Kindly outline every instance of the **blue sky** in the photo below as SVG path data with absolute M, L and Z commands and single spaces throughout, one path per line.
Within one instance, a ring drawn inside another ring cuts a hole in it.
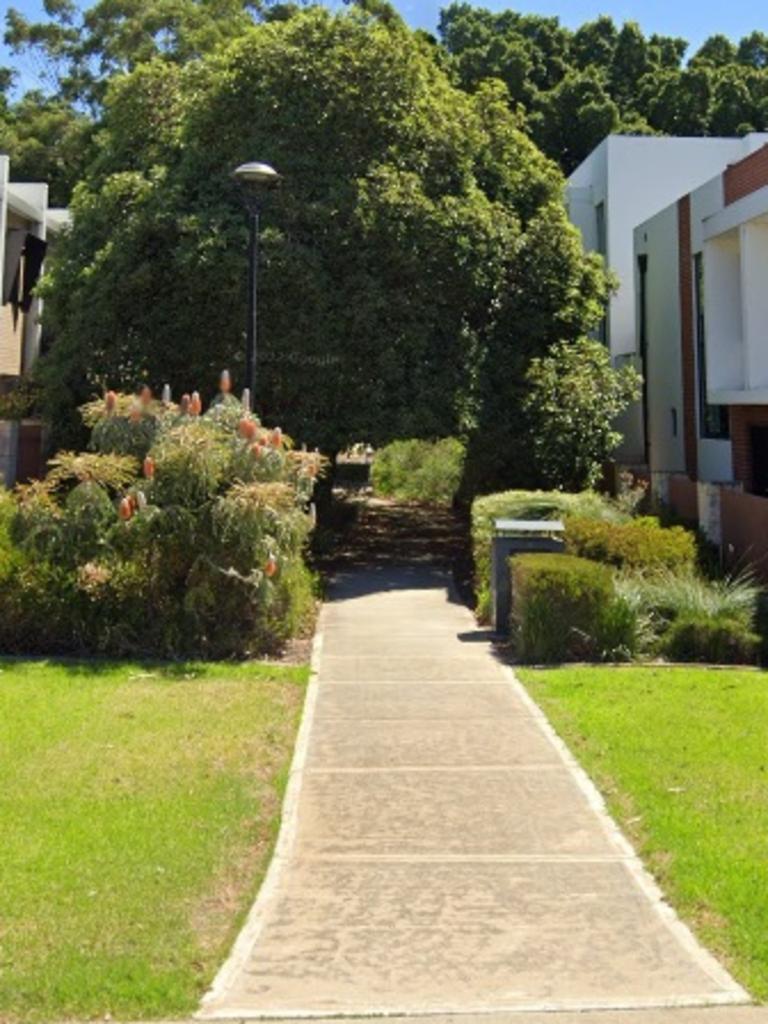
M 478 5 L 497 11 L 513 8 L 524 12 L 558 16 L 563 24 L 574 27 L 601 14 L 610 14 L 616 21 L 637 20 L 646 33 L 657 32 L 685 37 L 691 44 L 690 54 L 709 35 L 720 32 L 737 39 L 756 28 L 768 31 L 768 15 L 761 15 L 761 7 L 752 0 L 732 0 L 725 4 L 712 0 L 645 0 L 633 3 L 619 0 L 531 0 L 512 3 L 507 0 L 486 0 Z M 448 0 L 395 0 L 395 5 L 412 25 L 432 30 L 436 27 L 439 10 Z M 38 17 L 42 9 L 41 0 L 10 0 L 9 5 L 15 6 L 31 17 Z M 34 86 L 36 76 L 33 62 L 25 59 L 19 68 L 27 85 Z M 0 63 L 17 64 L 0 43 Z M 330 0 L 331 5 L 338 5 L 340 0 Z

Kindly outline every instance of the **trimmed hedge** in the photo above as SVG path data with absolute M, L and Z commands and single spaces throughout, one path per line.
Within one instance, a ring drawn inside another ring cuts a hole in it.
M 490 616 L 491 546 L 494 519 L 509 518 L 536 520 L 547 520 L 573 517 L 618 522 L 627 518 L 616 506 L 595 492 L 588 491 L 574 494 L 557 491 L 537 491 L 512 490 L 480 496 L 472 504 L 471 525 L 476 601 L 476 613 L 481 621 L 488 621 Z
M 714 618 L 701 615 L 687 615 L 673 622 L 664 638 L 663 652 L 670 660 L 685 662 L 700 662 L 718 664 L 755 664 L 759 658 L 761 638 L 744 625 L 743 621 L 733 618 Z
M 399 499 L 419 501 L 436 504 L 450 504 L 458 492 L 462 477 L 465 457 L 465 447 L 459 439 L 449 437 L 434 442 L 416 439 L 394 441 L 377 452 L 371 470 L 371 481 L 376 494 Z
M 635 642 L 635 617 L 629 605 L 616 596 L 612 572 L 609 568 L 592 561 L 565 554 L 537 553 L 516 556 L 510 559 L 511 582 L 513 599 L 512 634 L 518 660 L 528 662 L 545 663 L 627 657 L 633 653 Z
M 569 553 L 622 568 L 648 568 L 693 569 L 697 556 L 696 538 L 692 532 L 680 526 L 661 527 L 657 518 L 645 517 L 625 522 L 609 522 L 579 517 L 569 517 L 566 522 L 566 548 Z

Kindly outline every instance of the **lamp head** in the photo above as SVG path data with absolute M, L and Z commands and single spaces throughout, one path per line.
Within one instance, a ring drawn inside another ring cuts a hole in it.
M 237 167 L 233 173 L 235 178 L 244 186 L 251 188 L 275 187 L 281 179 L 281 175 L 270 165 L 262 162 L 247 162 Z

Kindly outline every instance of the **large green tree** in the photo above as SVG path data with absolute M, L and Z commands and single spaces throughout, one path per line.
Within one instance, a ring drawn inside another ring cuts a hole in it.
M 65 101 L 37 90 L 28 91 L 17 99 L 9 99 L 13 75 L 8 75 L 6 89 L 0 84 L 0 152 L 10 155 L 14 181 L 43 181 L 49 184 L 51 205 L 66 205 L 76 182 L 84 172 L 91 154 L 92 121 Z
M 605 15 L 570 32 L 554 19 L 505 11 L 497 14 L 463 2 L 453 2 L 442 13 L 438 32 L 448 56 L 448 66 L 464 88 L 474 90 L 488 77 L 498 77 L 508 85 L 512 104 L 523 108 L 532 138 L 569 173 L 609 130 L 633 134 L 651 132 L 700 135 L 732 135 L 768 128 L 768 35 L 755 31 L 736 44 L 721 34 L 712 35 L 685 64 L 687 44 L 682 38 L 653 34 L 647 37 L 634 21 L 619 25 Z
M 61 98 L 98 108 L 111 77 L 155 58 L 181 63 L 210 52 L 223 42 L 237 37 L 263 16 L 282 17 L 297 6 L 272 0 L 98 0 L 86 9 L 74 0 L 43 0 L 45 20 L 32 21 L 16 8 L 10 7 L 6 15 L 5 43 L 17 54 L 33 52 L 51 89 Z
M 283 187 L 265 206 L 258 400 L 261 411 L 296 435 L 331 452 L 352 440 L 467 432 L 482 440 L 486 478 L 512 470 L 521 376 L 529 360 L 559 338 L 577 337 L 599 320 L 607 286 L 599 260 L 584 255 L 564 212 L 561 173 L 529 141 L 501 83 L 488 82 L 469 95 L 454 86 L 434 58 L 432 45 L 394 18 L 354 10 L 341 16 L 313 9 L 248 29 L 240 39 L 203 61 L 182 65 L 157 59 L 114 81 L 107 94 L 97 158 L 73 197 L 74 228 L 61 246 L 47 289 L 47 317 L 58 341 L 42 367 L 56 424 L 62 425 L 76 402 L 105 386 L 170 380 L 175 390 L 212 387 L 222 366 L 240 375 L 245 304 L 245 222 L 230 170 L 245 159 L 266 159 L 284 174 Z

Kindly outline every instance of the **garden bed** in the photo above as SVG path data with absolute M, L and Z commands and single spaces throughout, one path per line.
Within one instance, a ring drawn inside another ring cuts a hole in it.
M 765 855 L 765 838 L 768 833 L 768 769 L 765 740 L 768 735 L 768 674 L 752 670 L 654 667 L 573 667 L 549 670 L 519 669 L 521 678 L 604 795 L 610 808 L 673 904 L 708 947 L 721 956 L 740 981 L 759 999 L 768 999 L 768 948 L 765 937 L 768 914 L 768 862 Z
M 0 668 L 0 922 L 0 1021 L 29 1021 L 105 1017 L 137 1019 L 191 1014 L 225 956 L 263 877 L 278 828 L 281 800 L 301 711 L 307 668 L 250 663 L 149 665 L 100 661 L 64 662 L 2 660 Z

